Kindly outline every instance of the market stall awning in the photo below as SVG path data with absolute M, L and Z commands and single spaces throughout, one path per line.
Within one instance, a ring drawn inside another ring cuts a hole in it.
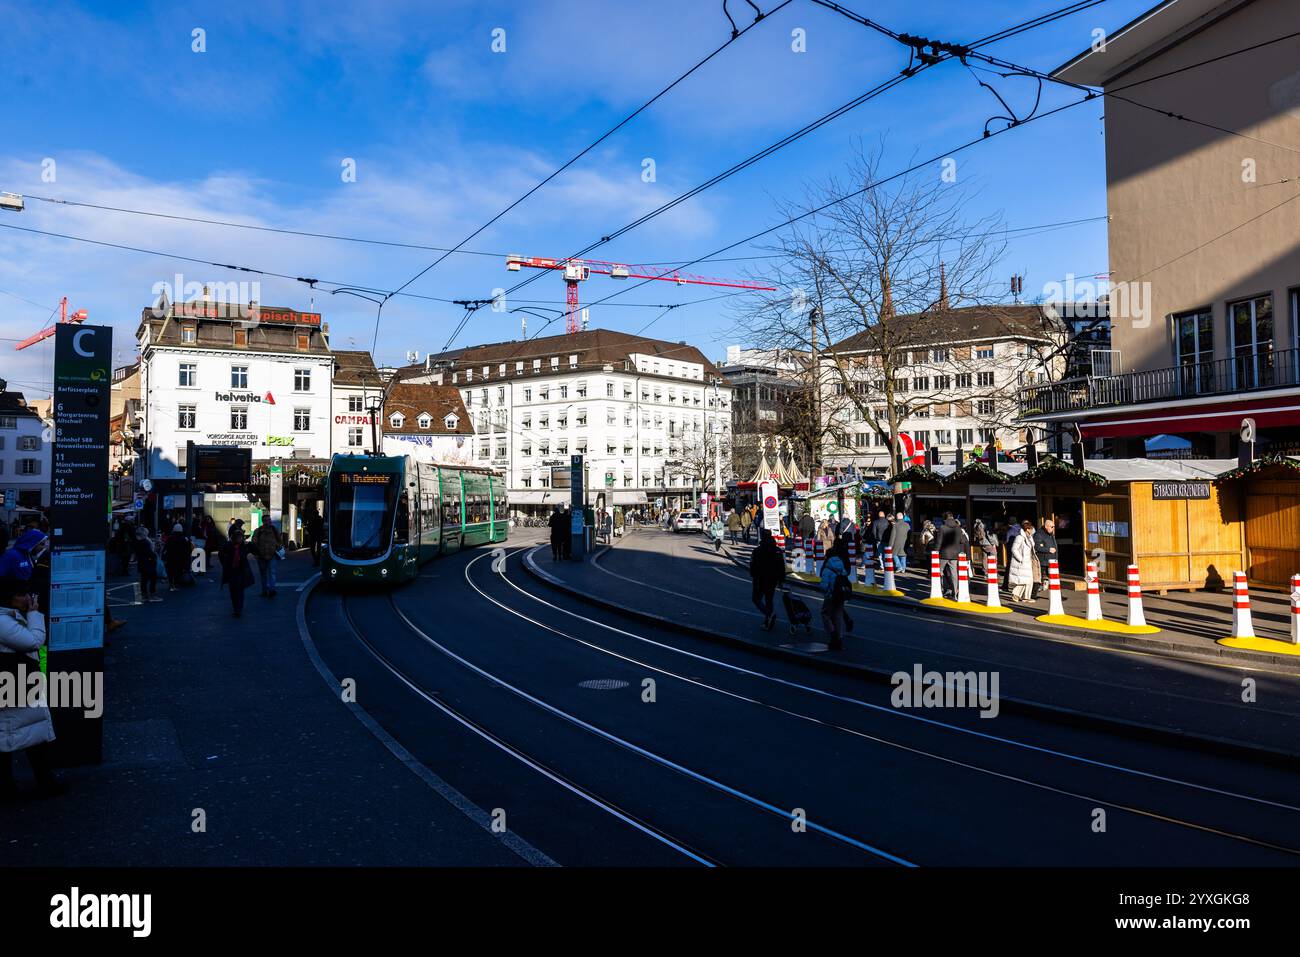
M 645 491 L 635 490 L 615 490 L 612 494 L 612 505 L 641 505 L 648 504 L 648 499 Z

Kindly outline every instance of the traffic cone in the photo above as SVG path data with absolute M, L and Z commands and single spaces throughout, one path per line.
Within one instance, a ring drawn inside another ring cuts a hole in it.
M 986 572 L 988 587 L 987 607 L 1001 607 L 999 589 L 999 581 L 997 559 L 995 554 L 989 554 L 986 558 Z
M 883 589 L 886 591 L 895 591 L 895 571 L 892 547 L 886 546 L 884 550 L 884 566 Z
M 970 604 L 969 579 L 969 570 L 968 558 L 964 552 L 958 555 L 958 591 L 956 600 L 960 603 Z
M 850 535 L 847 542 L 848 555 L 849 559 L 848 564 L 848 573 L 851 584 L 856 583 L 857 579 L 856 544 Z
M 1127 625 L 1132 626 L 1146 626 L 1142 605 L 1139 569 L 1137 565 L 1132 564 L 1127 567 L 1128 591 L 1128 612 Z
M 1055 616 L 1061 616 L 1065 614 L 1062 600 L 1060 580 L 1059 563 L 1057 559 L 1049 559 L 1049 602 L 1048 615 Z
M 933 551 L 931 555 L 930 582 L 930 599 L 940 599 L 943 597 L 942 592 L 941 569 L 941 560 L 937 551 Z
M 1087 599 L 1086 620 L 1093 621 L 1102 620 L 1103 616 L 1101 606 L 1097 567 L 1095 563 L 1089 562 L 1086 566 Z
M 1231 638 L 1251 638 L 1256 637 L 1253 628 L 1245 571 L 1233 571 L 1233 578 L 1233 621 Z
M 1291 581 L 1291 644 L 1300 644 L 1300 575 L 1293 575 Z

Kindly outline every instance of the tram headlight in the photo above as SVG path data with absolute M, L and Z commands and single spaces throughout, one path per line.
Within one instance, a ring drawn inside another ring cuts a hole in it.
M 381 568 L 381 577 L 388 577 L 388 568 L 384 567 L 385 568 Z
M 335 577 L 338 571 L 337 567 L 331 567 L 330 572 L 331 577 Z

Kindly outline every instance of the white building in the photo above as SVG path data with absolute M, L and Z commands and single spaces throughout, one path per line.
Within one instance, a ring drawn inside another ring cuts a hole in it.
M 460 391 L 451 386 L 405 382 L 394 382 L 386 394 L 380 426 L 383 454 L 398 456 L 407 455 L 418 461 L 471 465 L 475 464 L 473 423 L 463 404 Z
M 33 408 L 29 406 L 22 393 L 6 391 L 7 383 L 0 379 L 0 490 L 16 490 L 14 505 L 26 507 L 45 507 L 49 505 L 50 445 L 45 436 L 47 424 Z
M 285 308 L 230 304 L 204 300 L 145 309 L 137 333 L 140 363 L 144 447 L 136 477 L 151 479 L 156 495 L 181 492 L 185 473 L 187 443 L 251 448 L 254 463 L 280 459 L 327 461 L 331 452 L 332 423 L 331 384 L 335 363 L 319 313 L 304 313 Z
M 381 403 L 384 391 L 384 383 L 370 353 L 362 351 L 337 351 L 333 353 L 335 362 L 332 380 L 331 452 L 336 454 L 361 453 L 374 451 L 375 440 L 379 433 L 373 410 Z
M 432 382 L 458 387 L 474 429 L 473 462 L 507 471 L 511 507 L 520 512 L 543 513 L 568 496 L 569 490 L 552 488 L 552 477 L 568 470 L 572 454 L 585 456 L 591 504 L 628 505 L 659 503 L 675 508 L 691 503 L 698 492 L 712 490 L 712 469 L 716 427 L 725 469 L 729 461 L 731 390 L 696 347 L 599 329 L 572 334 L 475 346 L 427 359 L 424 368 L 402 370 L 404 380 Z
M 901 414 L 898 431 L 911 435 L 922 447 L 936 449 L 941 462 L 953 462 L 959 447 L 965 454 L 993 443 L 1008 453 L 1026 444 L 1027 433 L 1023 423 L 1017 423 L 1016 391 L 1027 384 L 1052 378 L 1064 367 L 1067 330 L 1051 310 L 1035 305 L 956 307 L 944 321 L 947 334 L 942 341 L 916 344 L 906 350 L 907 363 L 894 363 L 894 400 Z M 820 378 L 821 416 L 835 438 L 823 439 L 822 462 L 827 471 L 852 468 L 864 476 L 885 477 L 892 472 L 882 368 L 869 331 L 831 346 L 819 357 L 823 366 Z M 854 395 L 851 399 L 839 370 L 846 370 Z

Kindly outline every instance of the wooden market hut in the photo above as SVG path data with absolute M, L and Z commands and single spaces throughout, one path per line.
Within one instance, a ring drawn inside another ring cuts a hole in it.
M 1244 530 L 1245 568 L 1250 584 L 1266 588 L 1289 588 L 1291 576 L 1300 573 L 1300 458 L 1274 456 L 1255 460 L 1250 465 L 1231 469 L 1220 474 L 1215 480 L 1221 497 L 1233 503 L 1243 517 Z
M 1244 546 L 1242 513 L 1234 501 L 1221 495 L 1214 481 L 1227 463 L 1223 460 L 1170 460 L 1136 459 L 1091 460 L 1084 469 L 1050 456 L 1013 479 L 1017 484 L 1033 486 L 1040 517 L 1055 518 L 1063 573 L 1081 575 L 1085 562 L 1098 559 L 1100 581 L 1125 586 L 1129 563 L 1139 565 L 1143 590 L 1160 593 L 1172 589 L 1219 589 L 1231 581 L 1232 570 L 1242 567 Z

